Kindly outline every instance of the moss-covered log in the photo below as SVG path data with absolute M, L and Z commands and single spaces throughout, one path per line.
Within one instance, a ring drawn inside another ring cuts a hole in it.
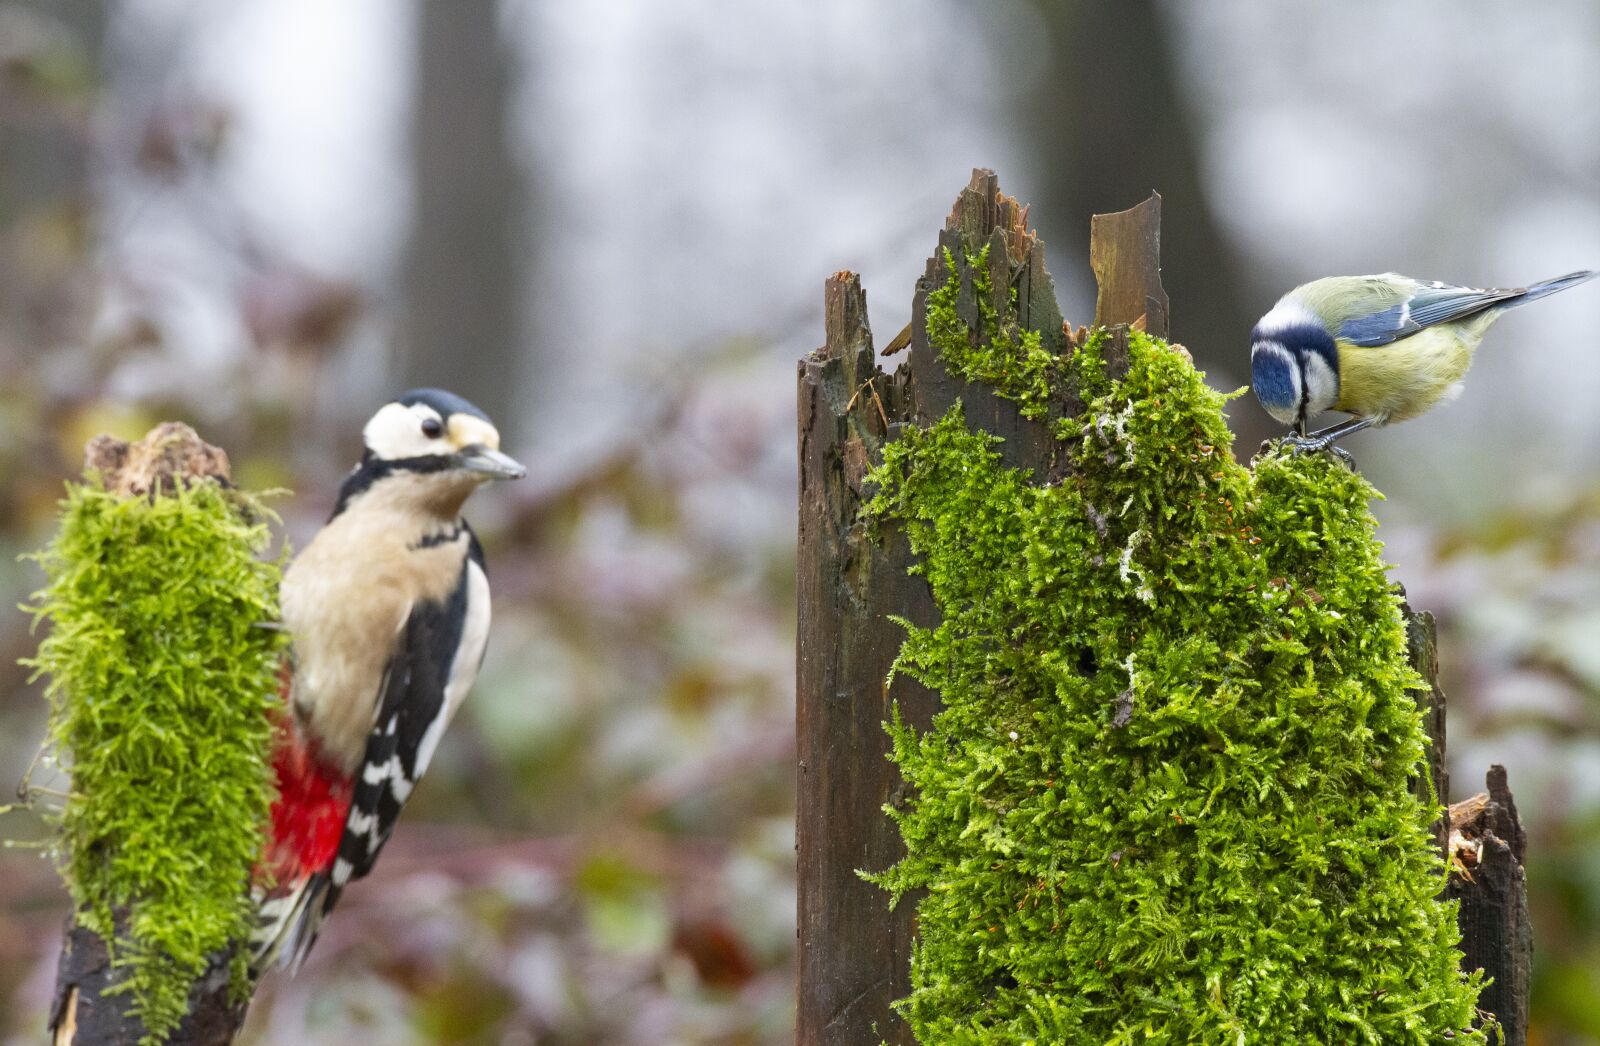
M 1428 782 L 1423 682 L 1409 662 L 1407 622 L 1379 555 L 1366 482 L 1329 458 L 1267 455 L 1251 470 L 1233 460 L 1221 396 L 1207 388 L 1181 349 L 1162 341 L 1167 308 L 1155 272 L 1152 214 L 1102 224 L 1095 258 L 1103 311 L 1094 331 L 1069 336 L 1055 309 L 1039 244 L 988 172 L 979 172 L 956 206 L 917 292 L 909 361 L 891 376 L 874 371 L 863 295 L 848 273 L 829 281 L 829 343 L 803 364 L 799 719 L 801 928 L 800 1042 L 1388 1042 L 1479 1041 L 1472 1025 L 1479 980 L 1459 973 L 1454 912 L 1439 899 L 1443 861 L 1429 827 L 1442 811 Z M 843 881 L 853 865 L 901 901 L 894 915 L 872 914 Z M 868 724 L 877 715 L 892 722 L 893 758 L 907 783 L 882 768 Z M 884 622 L 896 616 L 906 639 L 884 685 Z M 875 799 L 901 828 L 901 850 L 867 812 Z M 880 576 L 909 561 L 919 583 Z
M 283 636 L 268 626 L 276 620 L 277 564 L 261 558 L 269 537 L 263 510 L 229 483 L 226 457 L 182 425 L 166 424 L 133 446 L 103 436 L 89 445 L 86 483 L 69 487 L 57 536 L 38 558 L 49 578 L 32 609 L 49 627 L 34 665 L 49 678 L 50 742 L 73 778 L 60 812 L 56 854 L 76 909 L 63 944 L 51 1023 L 56 1043 L 86 1045 L 134 1042 L 227 1043 L 239 1026 L 249 994 L 243 947 L 254 915 L 248 892 L 272 793 L 268 757 Z

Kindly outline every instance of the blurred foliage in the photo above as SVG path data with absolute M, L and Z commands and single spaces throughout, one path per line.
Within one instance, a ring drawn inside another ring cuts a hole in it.
M 1411 586 L 1414 600 L 1436 611 L 1441 625 L 1441 666 L 1449 700 L 1454 798 L 1478 791 L 1485 762 L 1507 762 L 1528 833 L 1529 904 L 1536 925 L 1531 1042 L 1544 1045 L 1600 1042 L 1600 852 L 1593 843 L 1600 830 L 1600 484 L 1557 492 L 1537 503 L 1504 505 L 1485 511 L 1475 523 L 1402 540 L 1422 555 L 1405 561 L 1402 575 L 1421 579 Z

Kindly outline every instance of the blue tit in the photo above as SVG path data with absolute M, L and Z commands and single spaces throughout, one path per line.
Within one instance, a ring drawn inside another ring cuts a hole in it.
M 1273 417 L 1293 428 L 1287 443 L 1297 451 L 1319 451 L 1357 430 L 1413 418 L 1455 394 L 1486 331 L 1504 311 L 1577 285 L 1598 275 L 1593 271 L 1579 271 L 1521 288 L 1478 289 L 1421 281 L 1393 273 L 1355 277 L 1328 277 L 1305 284 L 1285 294 L 1257 324 L 1251 334 L 1252 386 L 1259 401 Z M 1307 419 L 1329 409 L 1353 415 L 1344 423 L 1307 435 Z

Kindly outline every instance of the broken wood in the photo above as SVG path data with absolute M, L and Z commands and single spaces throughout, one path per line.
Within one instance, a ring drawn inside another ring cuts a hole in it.
M 1486 774 L 1487 791 L 1450 806 L 1450 871 L 1446 896 L 1460 902 L 1458 920 L 1462 934 L 1463 970 L 1483 970 L 1492 981 L 1480 996 L 1479 1009 L 1497 1020 L 1506 1046 L 1523 1046 L 1527 1043 L 1531 978 L 1532 934 L 1527 905 L 1524 865 L 1526 841 L 1504 767 L 1495 763 Z
M 1095 322 L 1097 326 L 1128 325 L 1165 339 L 1169 332 L 1169 300 L 1161 283 L 1160 251 L 1161 196 L 1153 191 L 1145 201 L 1125 211 L 1094 215 L 1091 220 L 1091 265 L 1098 287 Z
M 111 991 L 118 982 L 105 939 L 70 919 L 58 962 L 56 994 L 50 1022 L 54 1046 L 105 1046 L 138 1043 L 145 1032 L 142 1023 L 130 1012 L 131 994 Z M 232 1041 L 243 1021 L 248 1001 L 236 1005 L 231 996 L 231 949 L 210 955 L 205 971 L 192 987 L 186 1016 L 166 1041 L 170 1046 L 225 1046 Z
M 1428 775 L 1415 780 L 1415 792 L 1424 804 L 1438 803 L 1444 810 L 1433 827 L 1440 854 L 1447 858 L 1451 821 L 1449 802 L 1449 780 L 1446 762 L 1446 711 L 1445 696 L 1438 683 L 1437 627 L 1432 613 L 1416 611 L 1403 601 L 1400 609 L 1405 623 L 1409 660 L 1426 685 L 1414 691 L 1430 745 L 1427 753 Z
M 1487 774 L 1488 791 L 1451 805 L 1449 798 L 1449 777 L 1446 761 L 1446 700 L 1438 682 L 1437 631 L 1433 614 L 1416 611 L 1403 602 L 1409 658 L 1426 685 L 1415 692 L 1431 744 L 1427 756 L 1430 780 L 1418 778 L 1416 788 L 1422 801 L 1444 806 L 1433 828 L 1449 872 L 1441 896 L 1459 901 L 1458 924 L 1461 932 L 1462 970 L 1482 970 L 1492 980 L 1479 999 L 1479 1011 L 1499 1022 L 1502 1046 L 1525 1046 L 1527 1039 L 1532 941 L 1523 864 L 1526 842 L 1503 765 L 1492 765 Z

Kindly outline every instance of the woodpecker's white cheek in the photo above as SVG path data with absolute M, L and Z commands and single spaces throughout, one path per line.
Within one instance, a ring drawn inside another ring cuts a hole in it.
M 1339 385 L 1337 376 L 1323 357 L 1317 353 L 1309 352 L 1304 355 L 1304 376 L 1307 394 L 1307 416 L 1331 409 L 1338 400 Z
M 443 424 L 443 420 L 434 408 L 420 403 L 407 406 L 392 402 L 380 409 L 367 424 L 363 431 L 364 444 L 380 458 L 386 460 L 398 460 L 444 453 L 447 449 L 443 440 L 426 436 L 422 430 L 423 422 L 431 420 Z

